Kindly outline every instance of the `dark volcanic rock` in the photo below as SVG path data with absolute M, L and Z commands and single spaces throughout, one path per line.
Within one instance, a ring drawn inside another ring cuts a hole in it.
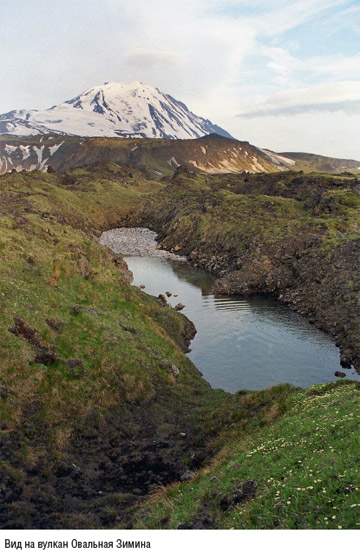
M 47 317 L 46 322 L 51 329 L 57 332 L 59 332 L 61 329 L 63 325 L 63 323 L 62 322 L 55 319 L 49 318 L 48 319 Z
M 79 377 L 84 375 L 85 373 L 85 369 L 82 361 L 78 359 L 68 359 L 66 363 L 68 370 L 69 374 L 74 377 Z
M 158 301 L 161 306 L 165 307 L 169 307 L 169 303 L 168 305 L 166 298 L 163 294 L 159 294 L 159 296 L 157 298 Z
M 341 352 L 341 367 L 351 367 L 352 364 L 360 370 L 360 341 L 357 335 L 360 312 L 359 301 L 357 297 L 360 287 L 360 268 L 358 259 L 360 254 L 360 240 L 349 241 L 327 251 L 320 248 L 314 251 L 313 246 L 316 241 L 309 239 L 306 248 L 305 240 L 294 240 L 293 250 L 288 252 L 286 246 L 279 248 L 277 252 L 269 252 L 258 256 L 249 254 L 244 257 L 241 270 L 228 272 L 214 283 L 215 293 L 248 295 L 259 293 L 271 294 L 276 296 L 282 301 L 309 318 L 315 325 L 335 337 Z M 296 244 L 301 245 L 295 251 Z M 297 256 L 300 250 L 301 258 Z
M 196 473 L 193 471 L 187 470 L 181 475 L 180 480 L 184 482 L 185 481 L 191 480 L 195 475 Z

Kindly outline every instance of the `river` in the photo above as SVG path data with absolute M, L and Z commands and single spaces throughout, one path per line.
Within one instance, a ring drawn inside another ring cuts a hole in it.
M 197 333 L 191 344 L 189 357 L 211 385 L 233 393 L 239 390 L 259 390 L 281 383 L 290 383 L 297 386 L 306 387 L 316 383 L 327 383 L 338 379 L 334 376 L 335 371 L 343 371 L 349 378 L 353 377 L 354 369 L 344 370 L 340 365 L 340 353 L 329 336 L 312 325 L 304 318 L 286 306 L 269 297 L 214 296 L 211 292 L 212 277 L 204 271 L 197 270 L 181 260 L 167 257 L 165 252 L 156 252 L 155 234 L 139 229 L 122 231 L 116 236 L 116 229 L 103 235 L 100 241 L 123 255 L 134 276 L 133 285 L 145 285 L 144 291 L 152 295 L 171 293 L 167 300 L 174 308 L 179 302 L 186 306 L 182 310 L 196 325 Z M 151 243 L 145 247 L 142 238 Z M 132 231 L 136 232 L 132 239 Z

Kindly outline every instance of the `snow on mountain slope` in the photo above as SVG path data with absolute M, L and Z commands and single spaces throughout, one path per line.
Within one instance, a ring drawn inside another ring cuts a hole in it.
M 124 84 L 110 82 L 93 88 L 68 101 L 44 111 L 13 111 L 0 116 L 0 134 L 27 135 L 35 135 L 41 133 L 55 133 L 88 137 L 100 136 L 107 137 L 117 137 L 188 139 L 196 138 L 213 133 L 232 138 L 227 132 L 209 121 L 192 113 L 185 105 L 167 94 L 163 94 L 157 89 L 139 82 Z
M 31 171 L 33 170 L 46 171 L 49 164 L 56 169 L 68 157 L 79 149 L 85 138 L 75 136 L 53 135 L 29 135 L 25 136 L 5 135 L 0 135 L 0 175 L 14 170 L 19 172 L 23 170 Z

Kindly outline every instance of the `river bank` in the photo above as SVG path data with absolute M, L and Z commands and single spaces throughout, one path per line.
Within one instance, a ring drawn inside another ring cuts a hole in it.
M 194 326 L 185 316 L 159 304 L 156 299 L 130 286 L 131 275 L 123 259 L 98 243 L 93 233 L 115 224 L 132 195 L 116 181 L 103 182 L 104 167 L 98 180 L 95 172 L 78 170 L 66 175 L 31 173 L 14 174 L 0 178 L 0 223 L 2 258 L 0 264 L 0 288 L 1 300 L 0 331 L 1 347 L 0 380 L 1 445 L 0 524 L 3 529 L 67 529 L 112 528 L 120 521 L 125 524 L 129 511 L 156 487 L 178 481 L 186 470 L 198 468 L 215 453 L 209 447 L 228 423 L 229 412 L 239 401 L 232 396 L 212 390 L 183 351 L 194 334 Z M 122 169 L 112 165 L 110 173 L 122 176 Z

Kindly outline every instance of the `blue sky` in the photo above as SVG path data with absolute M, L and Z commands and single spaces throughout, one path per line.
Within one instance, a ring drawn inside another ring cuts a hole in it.
M 296 0 L 291 2 L 255 0 L 131 0 L 1 0 L 0 23 L 0 113 L 15 109 L 43 109 L 68 99 L 91 87 L 107 81 L 127 82 L 139 80 L 152 85 L 186 103 L 190 109 L 227 129 L 237 138 L 278 151 L 303 151 L 360 159 L 360 3 L 346 0 Z

